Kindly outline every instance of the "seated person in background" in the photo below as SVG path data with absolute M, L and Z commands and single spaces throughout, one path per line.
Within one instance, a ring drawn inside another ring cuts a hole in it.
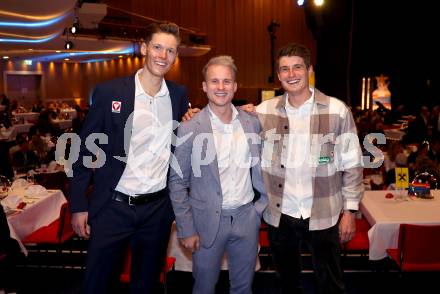
M 46 109 L 41 112 L 37 122 L 36 126 L 40 131 L 40 133 L 44 134 L 49 133 L 49 134 L 58 136 L 62 134 L 62 132 L 57 124 L 53 123 L 53 121 L 57 116 L 56 112 L 50 109 Z
M 11 104 L 9 99 L 5 94 L 1 94 L 0 97 L 0 105 L 4 106 L 5 107 L 3 111 L 4 111 L 5 114 L 9 115 L 11 110 L 10 109 Z
M 435 157 L 431 149 L 430 143 L 428 141 L 424 141 L 417 150 L 416 152 L 412 152 L 408 157 L 408 165 L 413 168 L 417 160 L 417 158 L 426 157 L 432 160 L 433 161 L 435 161 Z
M 10 105 L 9 111 L 12 112 L 17 110 L 18 108 L 18 102 L 16 100 L 12 100 L 12 103 Z
M 430 158 L 429 157 L 426 153 L 422 153 L 417 156 L 414 166 L 415 175 L 416 175 L 423 172 L 427 172 L 435 176 L 436 179 L 440 179 L 440 168 L 438 164 Z
M 55 161 L 56 146 L 58 138 L 57 136 L 52 136 L 50 139 L 50 146 L 48 146 L 48 150 L 45 154 L 41 161 L 42 164 L 49 164 L 53 161 Z M 70 140 L 69 140 L 65 150 L 64 159 L 66 160 L 70 157 L 68 157 L 70 150 Z
M 2 175 L 6 177 L 11 180 L 14 176 L 13 170 L 11 165 L 9 153 L 9 146 L 8 144 L 0 143 L 0 163 L 1 161 L 0 168 L 0 175 Z
M 10 101 L 8 97 L 4 94 L 1 94 L 0 96 L 1 102 L 0 100 L 0 105 L 7 106 L 11 105 L 10 104 Z
M 77 109 L 77 115 L 72 121 L 72 131 L 75 133 L 79 134 L 80 131 L 85 119 L 85 115 L 83 111 L 81 109 Z
M 29 145 L 29 149 L 37 154 L 38 157 L 41 158 L 45 157 L 45 156 L 49 149 L 48 143 L 42 137 L 43 134 L 40 134 L 37 130 L 37 132 L 33 134 L 29 134 L 30 141 Z
M 388 146 L 387 151 L 384 157 L 384 163 L 385 171 L 387 172 L 397 166 L 395 161 L 398 154 L 403 154 L 403 146 L 401 142 L 397 141 L 392 141 L 390 145 Z
M 40 113 L 43 109 L 44 111 L 44 106 L 42 100 L 40 99 L 39 98 L 35 104 L 34 104 L 32 108 L 32 112 L 35 112 Z
M 34 152 L 29 149 L 29 141 L 24 138 L 20 136 L 17 136 L 17 142 L 16 142 L 20 149 L 12 154 L 12 165 L 15 170 L 19 172 L 26 172 L 31 169 L 35 168 L 38 164 L 39 161 L 37 156 Z
M 428 131 L 428 123 L 429 111 L 427 107 L 426 106 L 422 106 L 420 110 L 420 114 L 412 121 L 409 122 L 407 132 L 407 143 L 421 143 L 422 141 L 427 139 Z
M 7 112 L 5 111 L 1 111 L 0 114 L 0 127 L 5 127 L 7 129 L 12 126 L 12 123 Z
M 431 149 L 432 159 L 438 164 L 440 164 L 440 137 L 434 137 L 432 141 L 431 142 Z

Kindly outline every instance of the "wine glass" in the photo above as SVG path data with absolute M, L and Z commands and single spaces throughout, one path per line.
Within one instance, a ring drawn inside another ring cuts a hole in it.
M 26 181 L 31 185 L 32 185 L 36 183 L 34 175 L 34 172 L 33 171 L 29 171 L 26 175 Z
M 0 200 L 8 195 L 9 188 L 10 190 L 11 183 L 8 178 L 2 175 L 0 175 Z

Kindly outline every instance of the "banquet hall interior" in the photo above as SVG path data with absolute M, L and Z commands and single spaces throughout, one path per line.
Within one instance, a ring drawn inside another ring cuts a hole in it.
M 440 246 L 439 234 L 413 241 L 420 244 L 414 255 L 423 261 L 419 267 L 404 267 L 404 224 L 440 227 L 440 98 L 438 66 L 439 61 L 438 27 L 435 23 L 437 13 L 433 3 L 369 0 L 140 0 L 59 0 L 55 1 L 1 0 L 0 8 L 0 197 L 2 208 L 0 250 L 0 293 L 81 293 L 88 241 L 76 235 L 70 223 L 68 162 L 72 140 L 65 139 L 64 134 L 80 132 L 92 101 L 92 93 L 97 84 L 117 78 L 131 75 L 144 66 L 140 48 L 147 24 L 173 22 L 179 26 L 182 39 L 175 64 L 164 78 L 187 87 L 190 108 L 203 108 L 208 101 L 202 88 L 202 68 L 211 57 L 230 54 L 237 65 L 237 90 L 233 102 L 237 107 L 249 104 L 256 105 L 283 93 L 277 74 L 277 50 L 289 42 L 297 42 L 311 48 L 313 71 L 310 77 L 310 86 L 342 101 L 350 108 L 355 121 L 364 159 L 363 183 L 365 190 L 356 219 L 357 228 L 355 239 L 341 245 L 343 271 L 348 293 L 421 292 L 436 288 L 440 266 L 439 251 L 428 251 L 428 245 Z M 192 293 L 191 254 L 178 244 L 175 225 L 172 229 L 167 255 L 170 259 L 161 279 L 161 293 Z M 268 242 L 267 225 L 262 223 L 259 234 L 259 253 L 253 287 L 253 293 L 281 293 Z M 302 257 L 305 293 L 315 293 L 311 254 L 304 245 Z M 128 265 L 124 263 L 116 293 L 129 293 Z M 216 293 L 228 293 L 227 263 L 221 272 Z

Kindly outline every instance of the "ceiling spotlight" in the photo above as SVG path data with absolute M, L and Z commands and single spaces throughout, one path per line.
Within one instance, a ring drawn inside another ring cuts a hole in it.
M 70 29 L 70 33 L 73 34 L 77 33 L 79 28 L 79 24 L 78 20 L 75 20 L 75 21 Z
M 75 34 L 77 31 L 77 27 L 75 23 L 70 29 L 70 33 L 73 34 Z
M 324 4 L 324 0 L 314 0 L 314 4 L 318 7 L 322 6 Z
M 72 49 L 74 45 L 73 44 L 71 41 L 66 41 L 64 47 L 67 51 L 68 50 Z

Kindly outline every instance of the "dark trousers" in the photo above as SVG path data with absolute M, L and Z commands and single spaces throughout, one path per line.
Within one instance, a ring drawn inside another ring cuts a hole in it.
M 283 294 L 299 293 L 303 293 L 300 276 L 301 272 L 301 242 L 305 242 L 310 249 L 312 256 L 312 261 L 318 288 L 318 293 L 345 293 L 345 288 L 342 279 L 342 272 L 340 266 L 340 249 L 338 224 L 332 227 L 324 230 L 314 231 L 309 231 L 309 219 L 298 219 L 282 214 L 278 228 L 269 225 L 268 230 L 269 241 L 275 266 L 280 278 L 282 291 Z
M 89 243 L 84 288 L 84 293 L 111 293 L 116 291 L 123 260 L 129 245 L 132 252 L 131 287 L 131 293 L 154 293 L 165 258 L 171 227 L 174 217 L 170 200 L 167 196 L 153 202 L 131 207 L 127 203 L 110 200 L 91 221 L 91 236 Z

